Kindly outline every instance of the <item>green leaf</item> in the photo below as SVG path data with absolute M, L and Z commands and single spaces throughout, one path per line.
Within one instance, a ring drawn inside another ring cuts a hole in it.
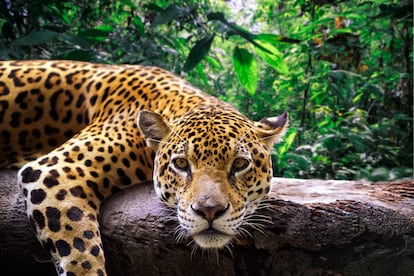
M 161 12 L 164 10 L 162 9 L 166 7 L 166 4 L 161 2 L 160 3 L 154 4 L 155 3 L 144 4 L 143 6 L 144 8 L 149 10 L 150 11 Z
M 145 33 L 145 29 L 144 24 L 140 18 L 136 16 L 134 16 L 132 20 L 133 23 L 137 29 L 140 35 L 144 35 Z
M 295 164 L 295 167 L 297 167 L 300 169 L 304 170 L 308 170 L 310 166 L 310 162 L 309 161 L 305 156 L 293 153 L 289 153 L 286 155 L 286 159 L 292 162 L 292 160 Z
M 188 72 L 194 68 L 207 54 L 209 51 L 214 38 L 214 35 L 210 35 L 196 42 L 192 49 L 191 49 L 189 54 L 184 64 L 183 69 L 184 72 Z
M 343 144 L 340 139 L 342 137 L 338 137 L 338 136 L 333 134 L 329 134 L 329 135 L 324 136 L 322 142 L 323 146 L 328 150 L 333 152 L 334 151 L 340 149 L 343 145 Z
M 226 20 L 224 14 L 220 12 L 212 12 L 207 15 L 208 20 L 212 21 L 213 20 L 217 20 L 221 22 L 231 29 L 233 31 L 228 33 L 229 37 L 231 35 L 238 35 L 242 37 L 250 42 L 253 42 L 252 37 L 255 36 L 245 29 L 237 25 Z
M 204 85 L 208 86 L 208 79 L 203 69 L 205 69 L 200 65 L 202 64 L 198 64 L 196 67 L 198 74 L 199 78 L 203 81 Z
M 367 147 L 367 142 L 374 143 L 376 142 L 370 137 L 365 135 L 363 136 L 359 133 L 345 133 L 345 135 L 344 135 L 355 148 L 356 152 L 362 152 L 370 150 Z
M 36 31 L 17 39 L 13 41 L 12 45 L 15 46 L 33 46 L 42 44 L 47 43 L 52 41 L 57 37 L 58 33 L 50 30 L 42 30 L 40 31 Z
M 368 84 L 366 87 L 366 89 L 377 96 L 384 96 L 385 94 L 383 90 L 378 86 L 373 84 Z
M 345 80 L 347 79 L 348 75 L 346 71 L 340 70 L 332 70 L 328 73 L 328 77 L 333 78 L 340 81 Z
M 410 178 L 412 179 L 413 177 L 413 169 L 408 167 L 398 167 L 391 169 L 391 174 L 395 175 L 395 179 Z
M 355 104 L 359 102 L 364 95 L 364 93 L 358 93 L 352 100 L 353 104 Z
M 175 51 L 179 53 L 180 55 L 185 56 L 187 53 L 188 45 L 188 41 L 186 39 L 182 38 L 177 38 L 171 41 L 173 42 L 172 46 L 173 46 Z
M 216 20 L 220 21 L 224 23 L 228 23 L 226 19 L 225 18 L 224 14 L 221 12 L 212 12 L 208 14 L 207 13 L 207 18 L 209 21 Z
M 256 62 L 253 55 L 245 49 L 236 47 L 233 54 L 233 63 L 237 77 L 243 86 L 247 91 L 250 95 L 254 95 L 256 92 L 258 81 L 258 70 Z
M 85 50 L 74 50 L 72 51 L 71 51 L 64 53 L 61 54 L 56 57 L 58 59 L 74 60 L 87 61 L 92 61 L 95 56 L 95 54 L 93 52 Z
M 390 170 L 387 168 L 383 167 L 379 167 L 379 168 L 374 169 L 372 173 L 369 175 L 369 179 L 372 181 L 385 181 L 390 180 Z
M 288 38 L 290 37 L 285 37 L 280 35 L 270 34 L 256 34 L 258 35 L 254 35 L 253 39 L 256 40 L 264 41 L 269 43 L 274 44 L 282 42 L 289 43 L 300 43 L 301 41 L 296 39 Z
M 122 0 L 120 1 L 123 5 L 124 4 L 130 7 L 135 10 L 137 9 L 137 6 L 133 1 L 129 0 Z
M 279 156 L 281 157 L 285 155 L 291 147 L 293 143 L 295 140 L 297 133 L 297 129 L 295 128 L 290 128 L 288 132 L 285 136 L 283 140 L 283 143 L 280 143 L 277 147 L 277 151 Z
M 219 70 L 223 70 L 223 68 L 219 61 L 215 58 L 209 57 L 211 56 L 206 56 L 205 59 L 208 63 L 216 69 Z
M 110 26 L 106 25 L 101 25 L 103 26 L 98 26 L 94 28 L 79 31 L 79 36 L 91 42 L 104 42 L 108 36 L 113 30 L 114 29 Z
M 154 19 L 152 23 L 153 27 L 154 26 L 171 23 L 172 21 L 184 16 L 189 13 L 190 13 L 191 9 L 183 8 L 180 7 L 175 4 L 172 4 L 169 6 L 164 10 L 159 13 Z
M 256 53 L 263 59 L 273 68 L 277 71 L 282 74 L 289 74 L 289 70 L 286 63 L 284 61 L 283 56 L 277 48 L 270 43 L 266 41 L 262 41 L 254 39 Z
M 73 45 L 83 48 L 88 48 L 92 47 L 92 44 L 88 41 L 77 35 L 75 35 L 67 33 L 63 33 L 59 34 L 57 39 L 66 43 L 66 44 Z
M 333 36 L 335 34 L 351 34 L 353 33 L 352 29 L 348 28 L 343 28 L 339 29 L 335 29 L 330 32 L 330 35 Z

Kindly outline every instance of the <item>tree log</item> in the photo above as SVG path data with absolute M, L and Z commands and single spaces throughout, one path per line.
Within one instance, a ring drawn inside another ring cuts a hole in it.
M 230 248 L 212 252 L 194 249 L 188 241 L 177 242 L 174 236 L 176 222 L 164 220 L 166 212 L 153 191 L 151 185 L 142 185 L 120 192 L 106 201 L 101 211 L 100 219 L 109 275 L 316 275 L 414 275 L 414 180 L 404 180 L 393 183 L 372 183 L 361 181 L 331 181 L 287 179 L 275 178 L 266 206 L 256 213 L 269 218 L 261 231 L 251 229 L 251 236 L 238 238 Z M 16 179 L 16 171 L 1 171 L 0 176 L 0 261 L 2 271 L 12 271 L 6 275 L 56 275 L 47 254 L 36 240 L 24 210 L 24 205 Z

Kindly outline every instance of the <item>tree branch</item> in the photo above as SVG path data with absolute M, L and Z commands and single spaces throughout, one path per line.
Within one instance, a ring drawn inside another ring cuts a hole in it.
M 239 237 L 230 250 L 222 250 L 218 253 L 197 251 L 193 252 L 187 241 L 177 242 L 174 237 L 176 223 L 163 221 L 164 212 L 150 185 L 138 186 L 116 194 L 104 204 L 101 214 L 102 233 L 110 275 L 195 275 L 294 275 L 409 275 L 414 269 L 414 179 L 393 183 L 372 184 L 367 182 L 282 179 L 274 179 L 268 207 L 260 210 L 258 214 L 270 217 L 272 223 L 266 224 L 262 233 L 252 230 L 252 237 Z M 16 171 L 5 171 L 0 173 L 0 254 L 0 261 L 3 269 L 13 271 L 12 275 L 54 275 L 53 265 L 47 261 L 47 255 L 36 240 L 25 215 L 23 203 L 15 179 Z

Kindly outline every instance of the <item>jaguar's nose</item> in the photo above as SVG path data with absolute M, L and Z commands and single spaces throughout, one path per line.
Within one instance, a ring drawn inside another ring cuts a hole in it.
M 228 207 L 229 206 L 226 207 L 221 205 L 211 206 L 199 206 L 193 207 L 195 206 L 191 205 L 191 209 L 199 216 L 203 218 L 208 221 L 209 224 L 211 225 L 213 221 L 221 216 L 227 211 Z

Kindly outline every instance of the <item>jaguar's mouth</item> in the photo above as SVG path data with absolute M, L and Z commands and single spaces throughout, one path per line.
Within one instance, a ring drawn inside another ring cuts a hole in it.
M 222 234 L 222 235 L 225 234 L 221 232 L 211 227 L 209 228 L 204 230 L 197 234 L 209 235 Z
M 192 237 L 197 244 L 198 245 L 202 248 L 208 249 L 221 248 L 230 242 L 233 237 L 232 236 L 225 233 L 219 231 L 213 228 L 208 228 L 192 236 Z

